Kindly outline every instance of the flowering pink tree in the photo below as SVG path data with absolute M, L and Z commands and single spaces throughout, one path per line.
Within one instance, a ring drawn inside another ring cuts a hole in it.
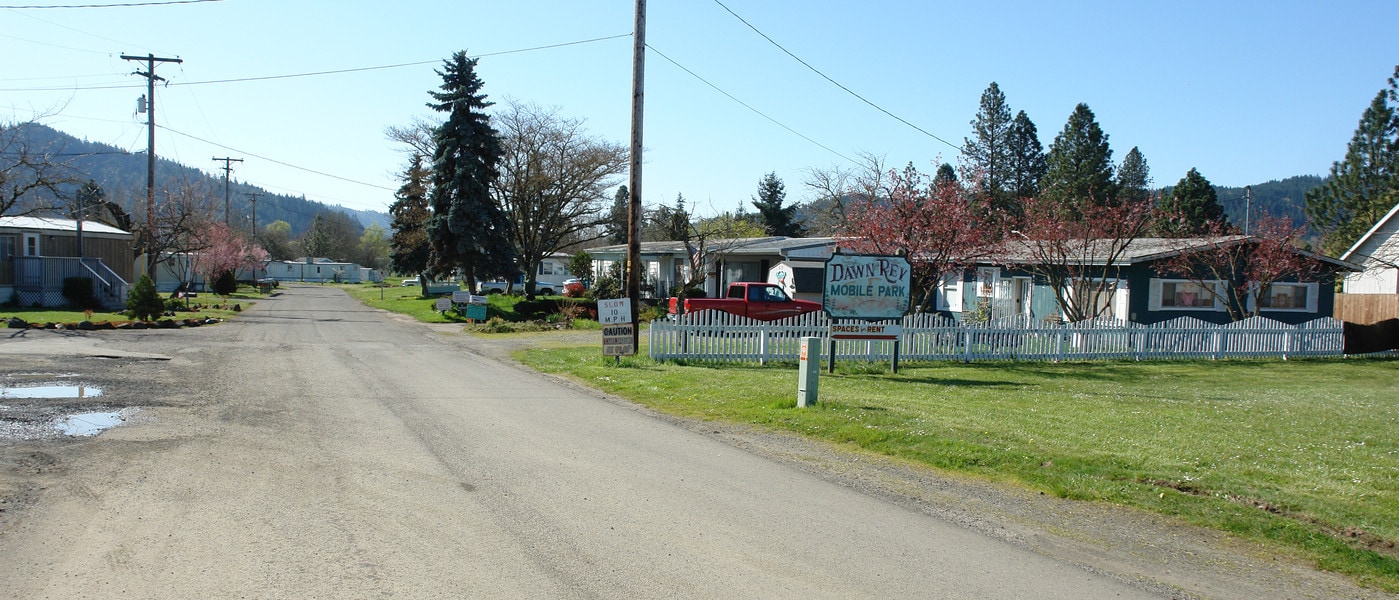
M 212 282 L 229 273 L 235 273 L 240 269 L 254 270 L 263 266 L 269 255 L 263 248 L 251 243 L 224 223 L 209 223 L 195 231 L 192 238 L 195 249 L 192 254 L 193 272 Z
M 1224 305 L 1234 321 L 1256 315 L 1267 301 L 1249 301 L 1250 297 L 1264 300 L 1273 284 L 1288 281 L 1304 282 L 1317 279 L 1329 272 L 1327 265 L 1316 256 L 1300 249 L 1300 241 L 1307 231 L 1305 226 L 1294 225 L 1289 218 L 1266 215 L 1255 222 L 1250 235 L 1242 235 L 1225 223 L 1214 223 L 1203 236 L 1179 240 L 1180 254 L 1159 263 L 1157 270 L 1160 274 L 1179 277 L 1195 284 L 1202 293 Z
M 860 253 L 899 255 L 907 257 L 912 268 L 913 305 L 924 312 L 934 300 L 936 289 L 944 275 L 959 273 L 978 258 L 989 256 L 997 250 L 998 230 L 988 216 L 974 209 L 969 195 L 954 181 L 942 180 L 929 185 L 922 175 L 910 169 L 901 174 L 891 173 L 893 183 L 887 197 L 862 197 L 846 207 L 847 219 L 841 233 L 848 238 L 840 242 L 841 247 Z
M 1132 242 L 1146 234 L 1158 216 L 1152 199 L 1114 204 L 1102 204 L 1090 201 L 1071 205 L 1041 197 L 1022 200 L 1024 214 L 1019 228 L 1011 230 L 1006 243 L 1006 260 L 1030 272 L 1050 286 L 1066 319 L 1071 322 L 1101 317 L 1109 314 L 1112 298 L 1118 287 L 1122 262 Z

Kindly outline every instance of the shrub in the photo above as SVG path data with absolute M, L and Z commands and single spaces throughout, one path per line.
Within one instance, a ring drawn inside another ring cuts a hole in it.
M 562 295 L 567 298 L 579 298 L 584 296 L 586 292 L 586 288 L 582 283 L 574 282 L 575 283 L 570 283 L 565 286 Z
M 143 321 L 150 321 L 164 312 L 164 304 L 157 291 L 154 283 L 149 276 L 142 274 L 129 293 L 126 306 L 131 317 Z
M 215 279 L 212 285 L 212 290 L 215 294 L 226 297 L 234 293 L 237 288 L 237 283 L 234 272 L 230 270 L 222 273 L 219 277 Z
M 93 294 L 93 280 L 88 277 L 70 277 L 63 280 L 63 295 L 71 307 L 77 309 L 89 309 L 98 306 Z

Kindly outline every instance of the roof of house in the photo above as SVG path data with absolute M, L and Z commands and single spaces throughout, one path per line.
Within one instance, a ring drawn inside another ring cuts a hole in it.
M 759 238 L 723 238 L 706 240 L 704 244 L 706 252 L 717 252 L 730 255 L 751 255 L 774 254 L 784 255 L 789 251 L 825 246 L 835 246 L 836 238 L 792 238 L 781 236 L 770 236 Z M 646 255 L 655 255 L 670 254 L 682 255 L 688 252 L 684 241 L 641 242 L 641 254 Z M 627 244 L 622 244 L 588 249 L 589 254 L 624 254 L 627 250 Z
M 1376 236 L 1381 230 L 1385 229 L 1391 220 L 1399 217 L 1395 217 L 1399 212 L 1399 204 L 1398 203 L 1349 249 L 1341 255 L 1340 260 L 1350 261 L 1353 257 L 1363 259 L 1371 258 L 1367 255 L 1374 253 L 1373 249 L 1365 253 L 1360 253 L 1359 249 L 1374 241 L 1382 243 Z
M 62 219 L 45 217 L 23 216 L 0 216 L 0 228 L 27 229 L 34 230 L 76 232 L 77 228 L 77 221 L 72 219 Z M 84 233 L 130 236 L 132 233 L 94 221 L 84 220 L 82 225 Z
M 1154 261 L 1217 247 L 1228 247 L 1260 240 L 1256 236 L 1240 235 L 1188 238 L 1137 238 L 1132 240 L 1123 248 L 1118 240 L 1068 240 L 1064 243 L 1070 248 L 1068 254 L 1081 259 L 1083 264 L 1094 265 L 1105 265 L 1110 259 L 1117 264 L 1128 265 Z M 1003 250 L 989 259 L 1017 263 L 1034 262 L 1036 254 L 1035 246 L 1043 243 L 1027 239 L 1010 239 Z M 1363 270 L 1355 264 L 1311 252 L 1298 248 L 1296 252 L 1321 261 L 1339 269 L 1356 271 Z

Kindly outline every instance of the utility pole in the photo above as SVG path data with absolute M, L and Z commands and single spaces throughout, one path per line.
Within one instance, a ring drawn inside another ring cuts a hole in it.
M 230 219 L 229 184 L 231 169 L 231 162 L 243 162 L 242 158 L 221 158 L 213 157 L 211 160 L 224 162 L 225 180 L 225 226 L 230 225 Z
M 159 58 L 149 54 L 145 57 L 123 55 L 119 57 L 125 60 L 145 61 L 148 69 L 144 72 L 137 70 L 133 74 L 148 78 L 147 110 L 148 116 L 148 169 L 147 192 L 147 231 L 145 237 L 147 260 L 147 272 L 153 271 L 156 258 L 154 254 L 154 176 L 156 156 L 155 151 L 155 84 L 156 80 L 165 81 L 154 73 L 157 62 L 166 62 L 183 63 L 182 59 L 174 58 Z
M 628 224 L 627 293 L 631 305 L 633 329 L 633 353 L 639 351 L 639 327 L 634 326 L 638 321 L 640 298 L 640 278 L 641 266 L 640 240 L 642 196 L 642 168 L 645 49 L 645 20 L 646 0 L 635 0 L 631 137 L 629 185 L 630 189 Z
M 252 207 L 252 215 L 251 236 L 255 239 L 257 235 L 257 214 L 256 209 L 257 203 L 257 199 L 261 196 L 266 194 L 260 193 L 255 193 L 249 192 L 244 195 L 249 197 Z

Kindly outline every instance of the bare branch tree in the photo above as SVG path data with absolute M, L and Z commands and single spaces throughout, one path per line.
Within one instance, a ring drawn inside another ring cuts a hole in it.
M 32 141 L 35 128 L 42 128 L 37 119 L 24 122 L 0 123 L 0 215 L 21 215 L 53 210 L 62 208 L 61 196 L 79 183 L 76 173 L 68 162 L 61 160 L 60 148 L 37 144 Z
M 514 224 L 514 241 L 525 276 L 526 296 L 534 296 L 537 266 L 548 255 L 576 242 L 582 233 L 596 232 L 605 219 L 604 201 L 608 199 L 607 191 L 617 183 L 615 178 L 626 171 L 630 152 L 625 146 L 594 138 L 585 130 L 583 120 L 561 117 L 557 108 L 544 109 L 534 105 L 507 99 L 503 108 L 492 117 L 505 150 L 499 166 L 500 174 L 491 192 Z

